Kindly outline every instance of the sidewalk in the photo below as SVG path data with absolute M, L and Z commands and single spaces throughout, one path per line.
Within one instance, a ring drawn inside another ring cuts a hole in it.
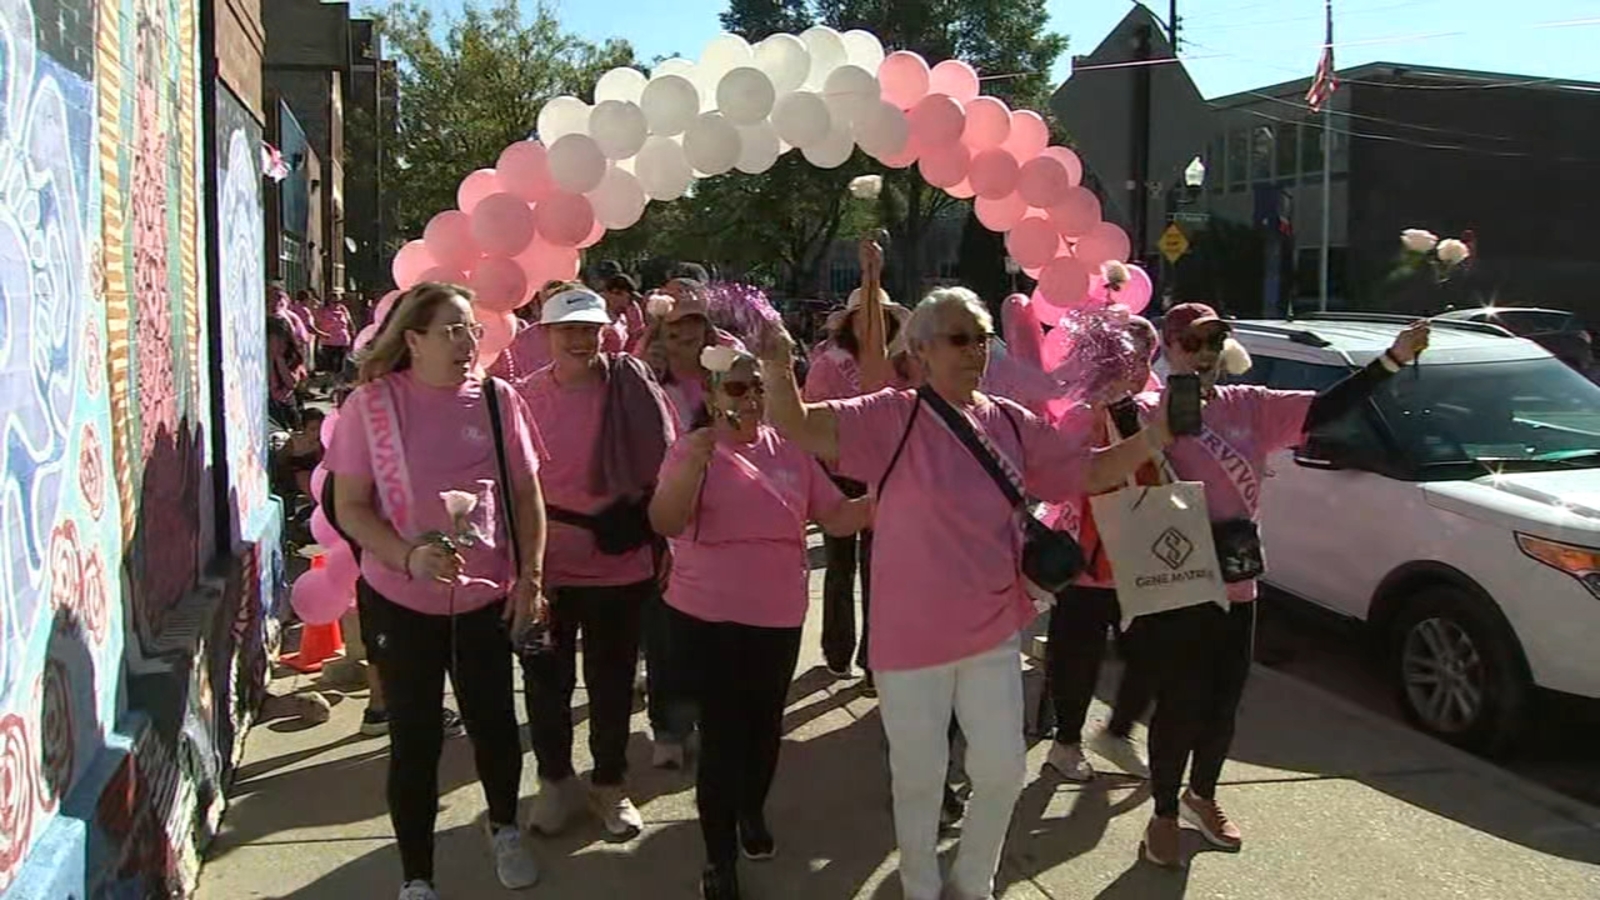
M 1223 801 L 1247 834 L 1247 850 L 1238 856 L 1202 851 L 1194 832 L 1184 834 L 1193 866 L 1179 874 L 1136 862 L 1137 844 L 1150 812 L 1148 790 L 1138 782 L 1106 777 L 1083 789 L 1037 776 L 1047 748 L 1041 743 L 1030 752 L 1030 780 L 1017 810 L 996 896 L 1014 900 L 1257 898 L 1264 900 L 1506 900 L 1592 900 L 1600 896 L 1600 811 L 1564 798 L 1273 671 L 1257 666 L 1242 709 L 1233 757 L 1224 772 Z M 305 729 L 296 721 L 262 722 L 251 732 L 223 828 L 202 872 L 198 900 L 391 898 L 398 888 L 399 870 L 384 806 L 387 740 L 357 734 L 365 692 L 337 697 L 331 721 Z M 819 572 L 814 572 L 812 613 L 786 722 L 786 743 L 768 811 L 781 856 L 765 865 L 741 864 L 746 896 L 757 900 L 900 899 L 882 734 L 874 701 L 863 698 L 855 682 L 836 683 L 821 666 Z M 646 722 L 634 719 L 634 789 L 648 824 L 642 836 L 625 844 L 607 844 L 597 823 L 585 822 L 559 841 L 530 840 L 545 872 L 539 886 L 523 896 L 554 898 L 695 898 L 702 859 L 690 776 L 650 770 Z M 447 742 L 441 774 L 437 880 L 445 899 L 511 897 L 495 882 L 481 828 L 484 807 L 465 738 Z M 313 687 L 313 679 L 299 676 L 272 685 L 277 694 Z M 536 789 L 531 753 L 524 768 L 524 798 Z M 586 768 L 586 728 L 579 726 L 579 769 Z

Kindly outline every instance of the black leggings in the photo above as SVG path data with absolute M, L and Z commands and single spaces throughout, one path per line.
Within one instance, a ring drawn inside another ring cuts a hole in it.
M 1074 745 L 1082 741 L 1082 731 L 1105 654 L 1107 629 L 1119 628 L 1121 614 L 1115 589 L 1071 586 L 1061 593 L 1049 616 L 1048 665 L 1056 723 L 1056 742 Z M 1137 649 L 1135 636 L 1118 632 L 1118 648 L 1125 665 L 1107 730 L 1120 737 L 1130 736 L 1133 724 L 1150 705 L 1153 690 L 1146 661 Z
M 825 563 L 822 647 L 826 663 L 831 669 L 842 670 L 849 668 L 854 655 L 856 666 L 869 671 L 868 660 L 872 531 L 863 531 L 858 534 L 845 537 L 824 536 Z M 834 481 L 848 498 L 865 496 L 866 486 L 860 482 L 836 477 Z M 858 646 L 855 607 L 855 589 L 858 569 L 861 583 L 861 626 Z
M 708 862 L 720 866 L 733 865 L 737 856 L 737 829 L 740 821 L 763 822 L 765 802 L 774 777 L 781 744 L 783 715 L 801 644 L 801 628 L 767 628 L 728 622 L 708 622 L 668 607 L 671 624 L 691 668 L 689 675 L 700 705 L 702 742 L 697 781 L 697 806 Z
M 1130 630 L 1149 665 L 1155 683 L 1157 700 L 1149 738 L 1152 789 L 1156 816 L 1176 816 L 1185 767 L 1190 768 L 1190 790 L 1201 798 L 1214 799 L 1218 780 L 1234 734 L 1236 715 L 1251 665 L 1256 603 L 1233 603 L 1226 612 L 1210 603 L 1137 618 Z
M 572 775 L 573 713 L 571 704 L 577 681 L 576 663 L 578 636 L 582 631 L 584 679 L 589 701 L 590 749 L 595 763 L 591 781 L 596 786 L 622 785 L 627 771 L 626 756 L 640 641 L 641 616 L 645 602 L 657 588 L 654 579 L 632 585 L 554 588 L 550 602 L 550 646 L 522 655 L 526 705 L 531 736 L 541 779 L 558 782 Z
M 363 580 L 357 586 L 364 640 L 385 692 L 390 728 L 390 754 L 387 792 L 390 815 L 401 857 L 404 880 L 432 880 L 434 831 L 439 800 L 438 767 L 442 744 L 442 705 L 445 674 L 450 673 L 462 719 L 473 745 L 477 770 L 493 826 L 516 824 L 523 752 L 515 716 L 510 641 L 503 618 L 504 602 L 453 617 L 424 614 L 402 607 L 378 594 Z

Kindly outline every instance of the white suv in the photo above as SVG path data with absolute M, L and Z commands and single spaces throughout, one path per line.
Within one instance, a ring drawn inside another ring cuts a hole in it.
M 1262 505 L 1269 585 L 1371 626 L 1383 640 L 1385 664 L 1404 711 L 1414 725 L 1452 743 L 1486 752 L 1506 749 L 1517 735 L 1534 687 L 1600 699 L 1600 389 L 1537 346 L 1494 325 L 1436 319 L 1431 345 L 1417 365 L 1389 379 L 1368 403 L 1310 435 L 1302 448 L 1271 460 Z M 1293 321 L 1235 321 L 1236 334 L 1256 359 L 1252 372 L 1233 380 L 1285 389 L 1323 389 L 1384 351 L 1407 318 L 1355 313 L 1319 315 Z

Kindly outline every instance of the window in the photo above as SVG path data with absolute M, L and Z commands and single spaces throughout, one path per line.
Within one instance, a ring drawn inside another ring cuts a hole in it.
M 1275 360 L 1270 376 L 1266 382 L 1270 388 L 1282 390 L 1301 390 L 1322 391 L 1349 374 L 1349 369 L 1340 366 L 1313 364 L 1300 361 L 1280 358 Z
M 1245 129 L 1235 129 L 1227 135 L 1226 176 L 1229 192 L 1242 192 L 1248 182 L 1249 134 Z
M 1223 374 L 1218 381 L 1224 384 L 1234 384 L 1266 386 L 1274 368 L 1281 361 L 1271 357 L 1254 356 L 1252 368 L 1242 375 Z
M 1332 172 L 1336 174 L 1348 172 L 1349 160 L 1349 150 L 1350 138 L 1348 133 L 1336 123 L 1332 136 Z
M 1297 178 L 1300 128 L 1296 123 L 1284 123 L 1279 126 L 1276 151 L 1276 177 L 1281 182 L 1293 183 Z
M 1323 166 L 1323 147 L 1324 132 L 1321 122 L 1308 122 L 1301 125 L 1302 138 L 1300 142 L 1300 172 L 1307 176 L 1315 175 L 1320 176 Z
M 1215 137 L 1209 142 L 1205 161 L 1207 173 L 1205 189 L 1212 194 L 1220 194 L 1226 186 L 1225 154 L 1226 142 L 1223 137 Z
M 1261 125 L 1252 130 L 1252 139 L 1250 161 L 1250 178 L 1253 183 L 1269 181 L 1273 178 L 1273 167 L 1275 151 L 1275 132 L 1271 125 Z

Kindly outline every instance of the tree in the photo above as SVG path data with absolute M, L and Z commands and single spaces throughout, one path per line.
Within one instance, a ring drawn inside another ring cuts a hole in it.
M 598 46 L 562 30 L 556 17 L 542 5 L 526 19 L 517 0 L 498 0 L 487 6 L 468 0 L 460 15 L 438 19 L 418 0 L 396 0 L 375 16 L 391 56 L 396 59 L 397 101 L 385 146 L 383 184 L 395 211 L 395 240 L 417 238 L 432 215 L 455 206 L 460 179 L 475 169 L 494 166 L 500 152 L 510 143 L 530 136 L 543 103 L 556 95 L 571 94 L 589 98 L 599 75 L 610 68 L 635 64 L 631 45 L 615 39 Z M 362 133 L 380 125 L 353 121 L 356 141 L 371 139 Z

